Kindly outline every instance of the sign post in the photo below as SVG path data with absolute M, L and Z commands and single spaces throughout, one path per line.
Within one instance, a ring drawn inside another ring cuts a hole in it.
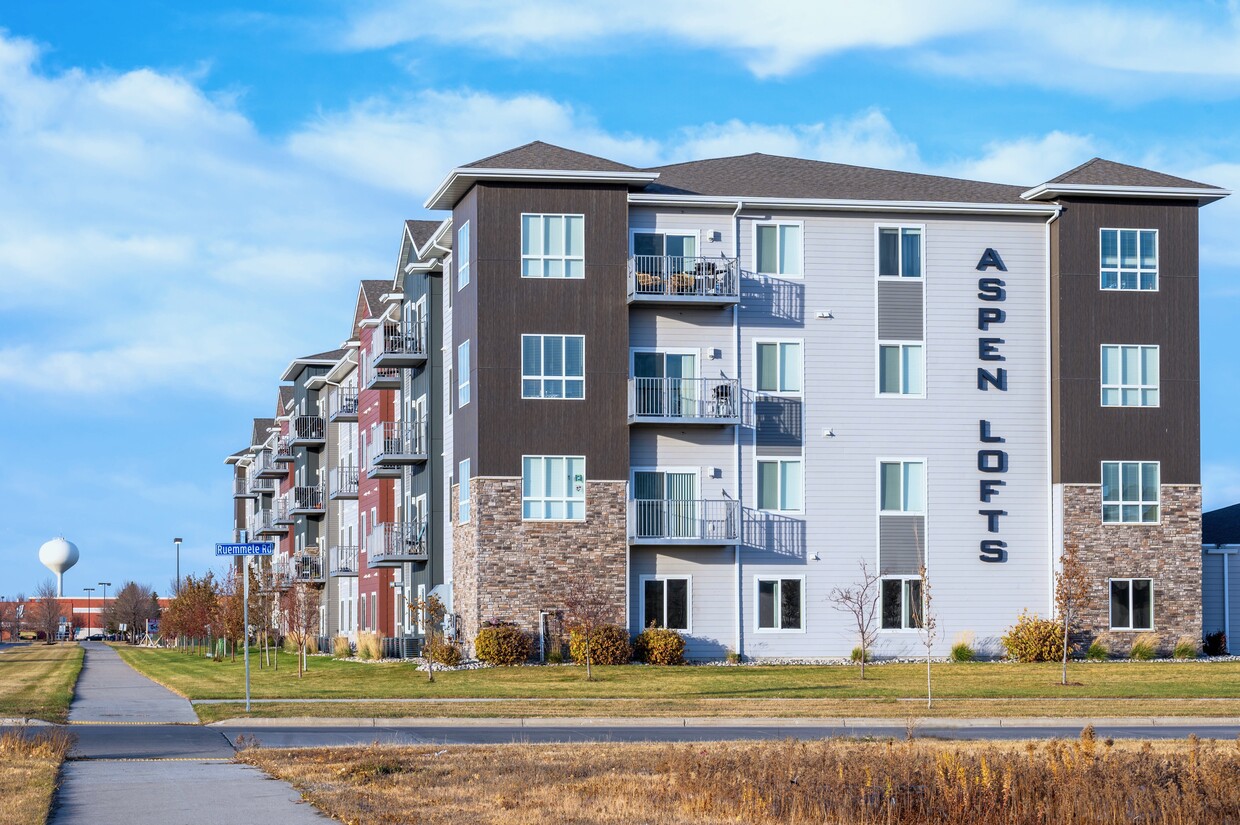
M 248 715 L 251 709 L 248 606 L 249 586 L 249 557 L 255 555 L 274 555 L 274 542 L 243 542 L 230 544 L 216 544 L 216 556 L 243 556 L 243 654 L 245 678 L 245 710 Z

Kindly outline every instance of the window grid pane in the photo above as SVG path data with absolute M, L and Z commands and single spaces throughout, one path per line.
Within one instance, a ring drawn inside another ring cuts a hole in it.
M 523 518 L 527 520 L 583 520 L 585 516 L 585 457 L 543 456 L 527 456 L 523 458 L 522 501 Z
M 546 214 L 522 215 L 522 277 L 549 278 L 584 278 L 584 217 L 579 215 Z
M 522 396 L 526 398 L 584 398 L 584 336 L 534 335 L 522 335 Z
M 1156 290 L 1158 263 L 1157 234 L 1156 230 L 1106 229 L 1100 233 L 1100 272 L 1101 288 L 1105 290 Z
M 1107 406 L 1154 406 L 1158 404 L 1159 392 L 1159 347 L 1155 345 L 1107 345 L 1102 347 L 1102 405 Z
M 1158 523 L 1160 519 L 1160 466 L 1158 462 L 1107 462 L 1103 464 L 1102 492 L 1103 508 L 1102 517 L 1104 523 Z

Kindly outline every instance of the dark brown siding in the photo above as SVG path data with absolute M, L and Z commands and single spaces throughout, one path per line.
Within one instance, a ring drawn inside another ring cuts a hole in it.
M 484 347 L 485 342 L 479 340 L 479 289 L 484 276 L 477 260 L 479 232 L 478 209 L 479 187 L 474 187 L 456 205 L 453 212 L 454 245 L 452 271 L 445 273 L 443 289 L 450 291 L 453 325 L 453 339 L 451 351 L 445 354 L 446 365 L 452 370 L 452 385 L 448 388 L 450 409 L 454 410 L 453 435 L 454 462 L 470 459 L 471 475 L 479 475 L 479 395 L 482 385 L 478 379 L 479 353 Z M 471 252 L 472 260 L 470 284 L 458 291 L 456 268 L 460 256 L 455 247 L 456 232 L 467 220 L 470 224 Z M 458 407 L 458 388 L 461 377 L 458 373 L 458 346 L 466 340 L 470 340 L 471 401 L 463 407 Z M 454 483 L 458 483 L 458 466 L 449 468 Z
M 622 187 L 541 186 L 479 184 L 454 212 L 456 225 L 472 212 L 467 204 L 473 196 L 471 233 L 476 245 L 471 286 L 455 294 L 454 337 L 458 342 L 471 335 L 476 379 L 472 387 L 476 419 L 460 414 L 455 424 L 458 455 L 473 455 L 472 471 L 475 476 L 520 476 L 522 454 L 585 455 L 590 480 L 627 480 L 628 473 L 627 379 L 628 361 L 628 315 L 625 286 L 628 214 L 626 190 Z M 586 400 L 523 400 L 521 399 L 521 334 L 585 334 Z M 522 279 L 520 259 L 521 214 L 528 212 L 585 214 L 585 279 Z M 461 436 L 461 429 L 473 426 L 476 434 Z M 477 304 L 470 318 L 470 295 Z
M 1064 212 L 1052 227 L 1052 433 L 1055 440 L 1053 479 L 1055 483 L 1100 483 L 1100 462 L 1107 460 L 1160 460 L 1162 484 L 1196 484 L 1200 482 L 1199 415 L 1198 215 L 1196 202 L 1166 201 L 1063 199 Z M 1100 401 L 1102 344 L 1155 344 L 1160 346 L 1160 408 L 1103 408 Z M 1157 229 L 1159 233 L 1159 291 L 1153 292 L 1100 290 L 1100 227 Z

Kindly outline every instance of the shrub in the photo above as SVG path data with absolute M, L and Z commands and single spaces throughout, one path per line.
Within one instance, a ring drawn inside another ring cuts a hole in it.
M 1147 661 L 1156 658 L 1158 653 L 1159 641 L 1157 636 L 1152 633 L 1142 633 L 1136 637 L 1131 646 L 1129 654 L 1130 659 L 1141 661 Z
M 863 654 L 862 648 L 858 646 L 853 648 L 850 654 L 850 661 L 855 664 L 859 664 L 862 660 Z M 872 653 L 867 649 L 864 653 L 864 660 L 868 663 L 873 661 Z
M 1172 656 L 1176 659 L 1196 659 L 1198 656 L 1199 648 L 1195 640 L 1189 637 L 1180 637 L 1174 646 Z
M 370 632 L 359 632 L 357 638 L 357 653 L 359 658 L 366 660 L 377 660 L 382 658 L 382 648 L 380 638 L 376 633 Z
M 1086 658 L 1091 661 L 1106 661 L 1109 657 L 1109 650 L 1105 642 L 1100 639 L 1096 639 L 1091 642 L 1086 654 Z
M 433 633 L 427 638 L 423 648 L 423 657 L 443 667 L 456 667 L 462 662 L 462 653 L 460 647 L 453 641 L 438 633 Z
M 548 664 L 561 665 L 564 661 L 564 656 L 561 647 L 557 644 L 547 651 L 546 656 L 546 661 Z
M 966 642 L 962 641 L 954 644 L 951 649 L 950 657 L 953 662 L 970 662 L 974 661 L 976 657 L 976 653 L 972 647 Z
M 632 651 L 634 658 L 652 665 L 677 665 L 684 663 L 685 639 L 674 629 L 651 627 L 647 628 L 634 639 Z
M 1063 651 L 1063 628 L 1060 623 L 1052 620 L 1039 618 L 1036 614 L 1021 612 L 1017 622 L 1001 639 L 1009 657 L 1019 662 L 1044 662 L 1061 660 Z
M 343 636 L 336 636 L 333 640 L 333 656 L 339 659 L 343 659 L 351 657 L 353 653 L 351 645 L 347 637 Z
M 730 649 L 725 653 L 725 661 L 731 665 L 739 665 L 742 661 L 739 653 Z
M 475 656 L 482 662 L 496 666 L 513 666 L 524 663 L 530 658 L 533 646 L 530 637 L 513 623 L 491 622 L 479 630 L 474 642 Z
M 1205 654 L 1209 656 L 1217 656 L 1226 655 L 1227 651 L 1227 635 L 1222 631 L 1215 631 L 1206 635 L 1204 639 L 1203 649 Z
M 594 630 L 590 647 L 592 665 L 619 665 L 628 663 L 632 659 L 633 653 L 627 630 L 617 625 L 600 625 Z M 585 664 L 585 635 L 578 630 L 572 630 L 569 641 L 570 655 L 575 663 Z

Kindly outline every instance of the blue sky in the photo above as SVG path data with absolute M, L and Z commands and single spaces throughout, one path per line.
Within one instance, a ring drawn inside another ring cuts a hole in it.
M 357 281 L 392 273 L 402 219 L 420 216 L 423 198 L 449 167 L 537 138 L 641 165 L 757 151 L 1033 185 L 1097 155 L 1240 190 L 1240 6 L 1233 2 L 1175 4 L 966 0 L 952 4 L 788 0 L 774 16 L 769 5 L 722 0 L 486 2 L 271 2 L 259 4 L 80 1 L 0 4 L 0 375 L 4 464 L 0 468 L 0 595 L 30 590 L 46 575 L 35 559 L 39 543 L 61 532 L 80 544 L 83 559 L 67 577 L 67 593 L 103 580 L 138 579 L 166 592 L 174 570 L 171 538 L 184 536 L 183 570 L 213 567 L 212 545 L 231 530 L 230 477 L 221 459 L 244 444 L 250 417 L 273 413 L 275 382 L 290 358 L 335 347 L 346 336 Z M 1240 443 L 1234 435 L 1240 380 L 1230 333 L 1240 315 L 1239 197 L 1205 208 L 1202 219 L 1203 474 L 1207 507 L 1240 502 Z

